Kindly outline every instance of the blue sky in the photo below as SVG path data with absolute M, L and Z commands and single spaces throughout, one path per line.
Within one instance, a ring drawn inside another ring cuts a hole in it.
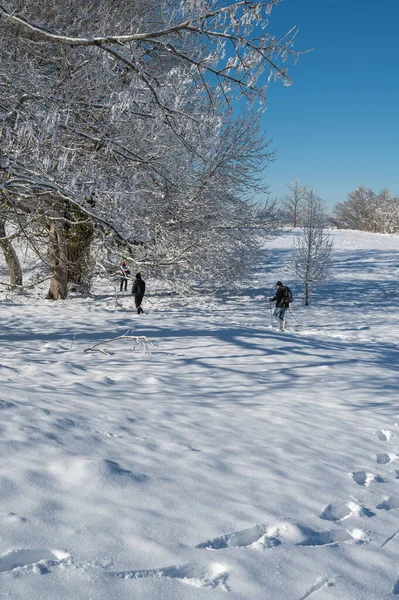
M 285 183 L 298 178 L 303 185 L 312 186 L 317 194 L 325 200 L 330 210 L 336 202 L 345 201 L 347 194 L 361 184 L 376 191 L 386 187 L 399 197 L 399 74 L 399 0 L 286 0 L 274 9 L 270 19 L 270 32 L 278 35 L 295 25 L 299 27 L 296 45 L 297 50 L 313 48 L 313 52 L 303 55 L 296 66 L 290 66 L 289 72 L 294 78 L 294 85 L 288 88 L 279 83 L 270 84 L 268 95 L 267 110 L 263 118 L 263 123 L 278 150 L 276 161 L 265 170 L 265 179 L 270 185 L 273 196 L 282 196 L 287 190 Z

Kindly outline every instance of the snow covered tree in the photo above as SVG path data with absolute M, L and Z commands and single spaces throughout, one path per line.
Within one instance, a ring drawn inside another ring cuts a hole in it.
M 297 227 L 298 225 L 299 217 L 301 209 L 306 193 L 306 187 L 300 185 L 300 183 L 297 179 L 286 184 L 290 191 L 290 193 L 284 196 L 281 202 L 282 208 L 284 212 L 287 216 L 292 227 Z
M 178 279 L 180 288 L 183 283 L 188 286 L 192 283 L 213 287 L 226 286 L 249 276 L 257 260 L 257 253 L 265 239 L 275 234 L 277 230 L 277 206 L 268 199 L 266 186 L 262 181 L 261 171 L 272 155 L 267 141 L 259 130 L 258 116 L 248 116 L 230 120 L 221 124 L 221 131 L 209 131 L 203 141 L 202 158 L 190 153 L 180 156 L 180 170 L 174 177 L 172 186 L 167 181 L 155 200 L 157 208 L 156 215 L 150 204 L 148 211 L 141 211 L 142 218 L 135 228 L 137 242 L 132 252 L 135 261 L 159 276 L 166 276 L 169 280 Z M 265 200 L 255 202 L 252 197 L 256 193 Z
M 355 229 L 366 231 L 371 231 L 373 226 L 373 216 L 375 204 L 375 195 L 373 191 L 361 186 L 349 194 L 347 200 L 342 203 L 338 203 L 334 208 L 333 214 L 334 222 L 337 226 L 344 228 Z
M 383 189 L 377 194 L 375 194 L 373 203 L 372 216 L 371 231 L 379 233 L 395 233 L 399 231 L 399 203 L 398 198 L 393 197 L 391 193 L 388 189 Z
M 226 3 L 221 0 L 168 0 L 102 1 L 44 0 L 5 0 L 0 6 L 0 167 L 2 199 L 21 217 L 32 218 L 48 233 L 50 265 L 53 276 L 48 297 L 64 297 L 73 271 L 71 243 L 85 218 L 91 221 L 97 235 L 102 231 L 106 239 L 118 239 L 135 252 L 159 237 L 158 210 L 177 212 L 181 203 L 191 204 L 191 217 L 199 210 L 198 226 L 206 223 L 201 215 L 203 198 L 192 191 L 205 175 L 214 152 L 209 145 L 210 138 L 218 148 L 222 143 L 219 139 L 230 126 L 229 112 L 237 99 L 251 101 L 264 98 L 266 87 L 259 82 L 266 69 L 270 77 L 290 82 L 284 63 L 290 57 L 298 57 L 293 47 L 296 30 L 278 39 L 266 31 L 271 10 L 280 0 Z M 169 265 L 180 260 L 179 237 L 170 236 Z M 188 167 L 193 170 L 187 196 L 183 194 L 181 172 Z M 225 255 L 227 273 L 229 257 L 236 255 L 227 245 Z M 85 254 L 87 250 L 83 244 L 76 246 Z M 255 214 L 250 204 L 247 214 Z M 237 235 L 237 251 L 241 243 Z
M 326 228 L 327 217 L 323 205 L 322 201 L 312 190 L 307 192 L 301 214 L 300 226 L 301 232 L 294 240 L 292 254 L 287 266 L 288 270 L 302 283 L 305 292 L 304 301 L 305 305 L 308 305 L 312 289 L 318 283 L 326 280 L 330 273 L 332 268 L 332 256 L 333 242 Z
M 393 197 L 390 191 L 385 189 L 377 194 L 371 190 L 361 186 L 349 194 L 346 201 L 338 204 L 334 207 L 333 216 L 333 223 L 339 227 L 379 233 L 396 233 L 399 229 L 399 210 L 398 199 Z

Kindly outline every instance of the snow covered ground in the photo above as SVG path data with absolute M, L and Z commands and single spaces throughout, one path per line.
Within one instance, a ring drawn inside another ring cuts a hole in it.
M 292 242 L 292 233 L 273 242 L 255 288 L 226 296 L 187 303 L 150 291 L 143 305 L 149 311 L 139 318 L 132 309 L 132 297 L 127 294 L 120 300 L 127 310 L 116 307 L 112 289 L 98 289 L 94 298 L 73 298 L 56 304 L 43 300 L 35 291 L 26 296 L 1 295 L 0 492 L 0 598 L 31 600 L 177 600 L 306 600 L 387 600 L 399 595 L 399 546 L 398 237 L 352 232 L 334 232 L 336 269 L 335 278 L 315 294 L 309 307 L 301 306 L 301 290 L 281 269 Z M 269 305 L 263 298 L 272 295 L 277 278 L 289 283 L 295 298 L 292 309 L 300 327 L 290 314 L 285 334 L 271 328 Z M 103 345 L 109 355 L 83 351 L 100 341 L 127 333 L 145 337 L 157 346 L 149 355 L 134 348 L 130 338 Z

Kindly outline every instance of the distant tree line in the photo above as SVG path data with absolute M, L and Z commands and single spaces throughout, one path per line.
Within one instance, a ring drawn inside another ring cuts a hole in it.
M 377 194 L 364 186 L 360 186 L 349 194 L 346 201 L 336 204 L 332 216 L 328 219 L 331 225 L 338 228 L 391 234 L 399 232 L 399 198 L 393 196 L 389 190 L 384 189 Z M 289 192 L 280 200 L 280 207 L 284 223 L 293 227 L 299 227 L 301 222 L 301 215 L 305 208 L 309 193 L 309 188 L 301 185 L 299 181 L 295 180 L 287 184 Z
M 332 219 L 331 220 L 333 225 L 339 228 L 392 234 L 399 232 L 399 198 L 393 196 L 389 190 L 385 189 L 376 193 L 362 185 L 349 194 L 346 201 L 338 204 L 334 207 Z

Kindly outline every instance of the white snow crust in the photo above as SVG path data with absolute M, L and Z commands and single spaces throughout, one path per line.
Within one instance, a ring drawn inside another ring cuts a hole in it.
M 124 310 L 116 305 L 112 286 L 99 281 L 92 297 L 71 296 L 67 301 L 51 303 L 36 288 L 24 295 L 1 292 L 0 427 L 0 597 L 16 600 L 205 600 L 392 600 L 399 592 L 399 438 L 398 265 L 399 237 L 347 231 L 334 231 L 336 276 L 314 292 L 310 307 L 303 306 L 301 288 L 282 270 L 292 243 L 293 231 L 272 242 L 254 287 L 218 297 L 180 300 L 160 292 L 148 281 L 143 316 L 136 315 L 130 293 L 119 298 Z M 278 278 L 289 284 L 295 297 L 284 334 L 271 325 L 268 296 L 272 295 Z M 84 352 L 91 345 L 127 333 L 146 337 L 155 347 L 147 354 L 130 339 L 120 339 L 103 347 L 108 353 Z

